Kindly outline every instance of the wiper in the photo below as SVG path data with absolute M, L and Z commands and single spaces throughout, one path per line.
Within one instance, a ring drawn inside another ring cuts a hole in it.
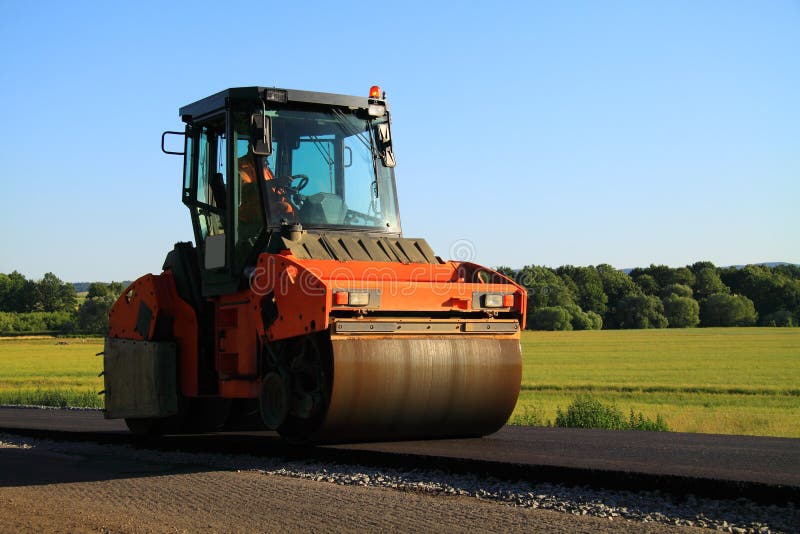
M 355 136 L 371 153 L 375 158 L 379 158 L 380 156 L 371 141 L 371 136 L 367 138 L 364 131 L 357 128 L 349 121 L 349 117 L 340 110 L 336 108 L 332 108 L 333 114 L 346 134 L 350 136 Z M 368 131 L 371 131 L 371 121 L 367 121 L 368 127 Z
M 369 137 L 366 136 L 364 131 L 357 128 L 350 121 L 348 116 L 337 108 L 332 108 L 333 115 L 339 122 L 340 126 L 348 135 L 356 137 L 370 152 L 373 157 L 373 170 L 375 178 L 371 185 L 374 189 L 374 198 L 379 198 L 378 173 L 377 161 L 381 158 L 381 154 L 375 149 L 375 145 L 373 141 L 372 128 L 372 121 L 367 119 L 367 132 Z

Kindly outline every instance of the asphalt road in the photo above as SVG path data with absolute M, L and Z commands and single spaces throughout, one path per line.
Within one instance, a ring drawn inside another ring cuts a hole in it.
M 574 483 L 585 483 L 612 486 L 635 486 L 701 493 L 726 493 L 737 497 L 737 488 L 750 487 L 748 496 L 761 494 L 770 501 L 770 491 L 783 491 L 782 498 L 800 496 L 800 439 L 699 434 L 519 427 L 504 427 L 500 432 L 484 438 L 333 445 L 304 449 L 288 445 L 271 432 L 221 433 L 200 438 L 183 436 L 163 439 L 160 446 L 233 451 L 256 451 L 260 454 L 300 456 L 310 454 L 337 459 L 347 456 L 349 461 L 408 463 L 425 463 L 427 467 L 442 465 L 452 468 L 460 466 L 470 470 L 483 467 L 507 477 L 535 477 Z M 104 419 L 99 411 L 1 407 L 0 412 L 0 431 L 58 437 L 74 435 L 83 439 L 96 438 L 103 440 L 130 441 L 124 421 Z

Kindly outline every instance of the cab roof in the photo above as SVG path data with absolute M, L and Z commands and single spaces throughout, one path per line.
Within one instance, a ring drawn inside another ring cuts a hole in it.
M 368 107 L 369 101 L 368 97 L 361 97 L 329 93 L 315 92 L 281 88 L 253 86 L 245 87 L 229 88 L 180 108 L 179 113 L 185 121 L 210 114 L 225 108 L 228 101 L 253 101 L 262 99 L 269 100 L 266 96 L 268 90 L 279 94 L 285 92 L 286 98 L 285 102 L 294 103 L 329 105 L 354 109 Z M 281 99 L 279 102 L 284 103 Z

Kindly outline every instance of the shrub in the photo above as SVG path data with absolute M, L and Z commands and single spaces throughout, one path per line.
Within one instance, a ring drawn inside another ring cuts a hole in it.
M 701 307 L 701 322 L 702 326 L 750 326 L 756 323 L 757 315 L 753 302 L 749 298 L 739 295 L 733 295 L 722 293 L 717 293 L 709 296 L 703 303 Z
M 618 430 L 625 429 L 626 425 L 621 411 L 614 405 L 606 405 L 590 395 L 581 395 L 577 396 L 564 413 L 559 406 L 555 424 L 560 427 L 613 429 Z
M 591 330 L 598 330 L 602 329 L 603 324 L 603 320 L 601 315 L 593 311 L 586 312 L 587 316 L 591 322 Z
M 779 310 L 772 313 L 765 315 L 762 320 L 762 324 L 766 326 L 788 327 L 792 327 L 797 325 L 791 312 L 784 310 Z
M 531 406 L 525 405 L 523 413 L 515 416 L 509 420 L 509 425 L 520 426 L 552 426 L 552 422 L 545 419 L 544 410 L 539 406 Z
M 636 415 L 632 409 L 627 422 L 621 411 L 613 404 L 607 405 L 590 395 L 583 394 L 577 396 L 564 413 L 558 407 L 555 426 L 575 428 L 590 428 L 616 430 L 668 431 L 668 426 L 661 415 L 657 415 L 655 422 L 647 418 L 640 412 Z
M 71 332 L 74 328 L 73 314 L 63 311 L 57 312 L 0 312 L 0 332 L 17 334 L 22 333 L 42 333 L 46 332 L 65 333 Z
M 552 307 L 545 307 L 534 310 L 531 314 L 528 320 L 528 328 L 536 330 L 546 330 L 550 331 L 565 330 L 572 330 L 571 315 L 567 309 L 558 306 Z
M 587 314 L 583 312 L 579 306 L 575 304 L 570 304 L 564 307 L 570 313 L 570 322 L 573 330 L 586 330 L 591 328 L 591 322 Z
M 641 412 L 637 414 L 631 409 L 629 417 L 628 427 L 630 430 L 651 431 L 669 431 L 668 426 L 662 416 L 658 413 L 655 421 L 645 418 Z
M 618 327 L 627 329 L 654 328 L 665 328 L 668 324 L 667 318 L 663 315 L 664 309 L 663 304 L 659 298 L 655 296 L 642 294 L 632 294 L 626 296 L 620 300 L 616 309 Z
M 700 307 L 696 300 L 690 297 L 685 297 L 673 294 L 663 300 L 664 310 L 664 314 L 667 318 L 669 328 L 679 328 L 694 327 L 698 325 L 700 321 L 699 312 Z

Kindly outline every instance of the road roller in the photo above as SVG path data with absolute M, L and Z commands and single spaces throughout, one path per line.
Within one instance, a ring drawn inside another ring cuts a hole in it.
M 403 237 L 394 174 L 395 160 L 388 100 L 379 87 L 373 86 L 365 97 L 266 87 L 230 88 L 180 108 L 183 130 L 163 132 L 161 151 L 183 157 L 181 200 L 189 210 L 195 242 L 178 242 L 167 255 L 160 274 L 146 274 L 129 285 L 111 308 L 103 355 L 105 418 L 124 418 L 133 434 L 213 432 L 246 424 L 273 430 L 294 443 L 423 439 L 488 435 L 504 425 L 516 404 L 521 382 L 520 332 L 525 322 L 526 294 L 521 286 L 494 270 L 466 261 L 447 261 L 436 255 L 424 238 Z M 487 217 L 479 201 L 470 207 L 476 219 Z

